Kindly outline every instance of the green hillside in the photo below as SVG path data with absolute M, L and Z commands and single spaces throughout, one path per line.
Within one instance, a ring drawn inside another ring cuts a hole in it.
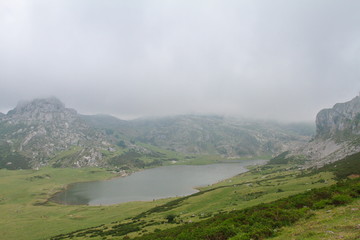
M 348 175 L 353 176 L 360 173 L 359 167 L 354 171 L 342 166 L 347 166 L 358 162 L 360 155 L 356 154 L 338 162 L 336 166 L 329 166 L 315 170 L 299 170 L 293 165 L 267 165 L 260 167 L 255 167 L 249 172 L 220 183 L 202 189 L 199 193 L 186 197 L 174 199 L 126 220 L 57 236 L 52 239 L 114 239 L 221 239 L 262 239 L 281 234 L 281 229 L 301 222 L 306 219 L 311 221 L 315 216 L 320 216 L 324 209 L 336 209 L 341 206 L 359 201 L 360 191 L 360 178 L 346 179 Z M 339 178 L 339 176 L 346 176 L 335 184 L 332 178 Z M 349 236 L 355 236 L 357 231 L 353 231 Z

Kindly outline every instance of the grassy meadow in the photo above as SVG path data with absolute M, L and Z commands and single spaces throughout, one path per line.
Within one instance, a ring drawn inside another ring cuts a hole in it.
M 210 218 L 219 214 L 241 209 L 272 201 L 316 188 L 320 188 L 335 183 L 333 172 L 322 172 L 309 176 L 295 167 L 290 165 L 273 165 L 271 166 L 264 166 L 252 167 L 251 171 L 234 177 L 207 187 L 200 188 L 198 193 L 186 197 L 172 198 L 154 202 L 157 206 L 147 209 L 139 214 L 135 213 L 130 217 L 124 220 L 113 218 L 114 222 L 88 229 L 80 230 L 52 238 L 55 239 L 96 239 L 123 239 L 137 237 L 145 234 L 159 231 L 188 223 L 198 222 Z
M 150 233 L 155 233 L 178 226 L 182 226 L 199 222 L 229 213 L 268 203 L 297 194 L 332 185 L 337 182 L 338 172 L 332 172 L 330 168 L 323 171 L 302 170 L 293 164 L 270 164 L 250 167 L 250 171 L 206 187 L 199 188 L 199 192 L 189 196 L 164 199 L 147 202 L 133 202 L 109 206 L 61 205 L 48 200 L 53 194 L 64 189 L 68 184 L 83 181 L 92 181 L 108 179 L 118 175 L 104 169 L 94 168 L 73 169 L 67 168 L 45 168 L 38 170 L 0 170 L 0 232 L 3 240 L 21 239 L 90 239 L 125 239 L 144 236 Z M 283 232 L 284 238 L 289 239 L 300 234 L 302 228 L 306 228 L 306 222 L 298 221 L 297 225 L 285 227 Z M 326 210 L 321 210 L 310 221 L 322 221 L 321 211 L 327 214 Z M 334 226 L 344 220 L 340 217 L 333 220 Z M 349 163 L 345 165 L 337 165 L 337 169 L 348 169 Z M 203 162 L 202 159 L 194 159 L 195 162 Z M 351 206 L 355 208 L 358 202 L 354 202 Z M 352 211 L 353 215 L 357 216 L 358 212 Z M 357 156 L 351 161 L 357 161 Z M 315 219 L 319 214 L 320 220 Z M 316 235 L 315 230 L 310 234 Z M 294 237 L 294 239 L 308 239 Z
M 71 231 L 81 228 L 85 228 L 122 219 L 138 214 L 154 206 L 154 202 L 135 203 L 127 203 L 119 205 L 102 207 L 100 206 L 69 206 L 48 202 L 48 198 L 53 194 L 65 188 L 67 184 L 82 181 L 91 181 L 110 178 L 117 176 L 103 169 L 88 168 L 80 169 L 66 169 L 45 168 L 38 170 L 19 170 L 13 171 L 0 169 L 0 229 L 1 239 L 11 240 L 12 239 L 24 240 L 39 239 L 46 239 L 53 235 Z

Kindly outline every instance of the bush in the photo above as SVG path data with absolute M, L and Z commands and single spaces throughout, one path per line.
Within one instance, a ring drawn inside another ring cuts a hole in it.
M 166 218 L 168 222 L 169 223 L 173 223 L 176 217 L 176 215 L 172 214 L 170 214 L 166 216 Z
M 353 200 L 349 195 L 339 194 L 332 197 L 332 203 L 337 206 L 342 205 L 349 203 Z
M 332 201 L 328 199 L 323 199 L 325 200 L 321 200 L 315 203 L 314 202 L 313 208 L 316 209 L 322 209 L 331 204 L 332 202 Z

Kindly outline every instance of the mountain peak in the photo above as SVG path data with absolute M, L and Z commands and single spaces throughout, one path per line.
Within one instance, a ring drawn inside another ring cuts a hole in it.
M 65 108 L 64 104 L 58 99 L 54 97 L 50 97 L 52 98 L 36 99 L 29 101 L 25 101 L 18 103 L 15 109 L 8 112 L 7 116 L 13 118 L 11 119 L 17 122 L 25 122 L 29 123 L 40 122 L 50 122 L 56 120 L 58 121 L 74 119 L 78 118 L 76 110 Z
M 26 112 L 35 110 L 36 109 L 43 109 L 43 110 L 51 112 L 56 111 L 60 111 L 65 109 L 65 105 L 58 99 L 54 97 L 50 97 L 50 98 L 39 99 L 35 99 L 30 101 L 23 101 L 19 102 L 15 109 L 9 112 L 10 114 Z
M 101 162 L 102 156 L 99 150 L 108 146 L 103 133 L 90 127 L 82 120 L 80 116 L 75 110 L 67 108 L 59 99 L 53 97 L 42 99 L 35 99 L 31 101 L 21 102 L 14 109 L 10 111 L 4 116 L 0 118 L 0 128 L 7 129 L 11 129 L 11 131 L 4 131 L 0 136 L 0 140 L 5 138 L 9 151 L 15 151 L 27 157 L 24 161 L 31 161 L 30 166 L 36 166 L 49 165 L 52 159 L 57 153 L 62 152 L 73 151 L 74 155 L 66 157 L 59 162 L 55 162 L 56 166 L 98 166 Z

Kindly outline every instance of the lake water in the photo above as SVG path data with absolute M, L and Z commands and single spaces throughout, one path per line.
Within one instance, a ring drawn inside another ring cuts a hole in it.
M 264 163 L 264 160 L 252 160 L 250 161 L 243 161 L 236 163 L 227 163 L 204 165 L 197 166 L 193 165 L 185 165 L 167 166 L 149 169 L 134 173 L 130 176 L 102 181 L 78 183 L 70 185 L 68 189 L 55 195 L 52 200 L 63 204 L 74 205 L 82 204 L 93 205 L 108 205 L 133 201 L 152 201 L 150 200 L 179 196 L 185 196 L 198 192 L 194 187 L 206 186 L 247 171 L 246 166 Z

